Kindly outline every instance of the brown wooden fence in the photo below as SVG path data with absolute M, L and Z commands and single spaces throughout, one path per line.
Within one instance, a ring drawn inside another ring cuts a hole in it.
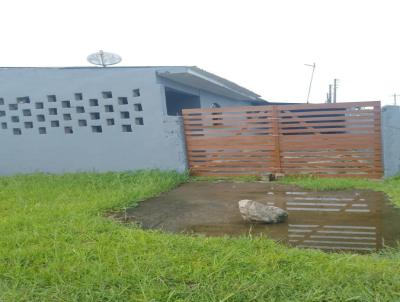
M 208 176 L 258 175 L 268 173 L 299 174 L 313 174 L 326 177 L 357 177 L 378 178 L 382 176 L 380 125 L 380 102 L 368 102 L 356 103 L 282 105 L 197 109 L 184 109 L 183 116 L 189 165 L 193 175 Z

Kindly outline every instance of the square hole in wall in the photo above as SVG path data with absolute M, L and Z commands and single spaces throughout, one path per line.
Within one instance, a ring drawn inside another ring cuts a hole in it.
M 72 127 L 68 126 L 67 126 L 63 128 L 65 129 L 64 130 L 65 134 L 72 134 L 73 132 L 73 131 Z
M 103 91 L 102 94 L 103 98 L 107 99 L 112 98 L 112 92 L 110 91 Z
M 114 110 L 113 105 L 105 105 L 105 112 L 114 112 Z
M 35 104 L 35 108 L 38 109 L 43 109 L 44 107 L 44 106 L 43 102 L 36 102 Z
M 57 108 L 49 108 L 49 115 L 57 115 Z
M 96 99 L 90 99 L 89 102 L 90 106 L 98 106 L 98 100 Z
M 18 105 L 16 104 L 9 104 L 9 110 L 18 110 Z
M 133 97 L 139 97 L 140 95 L 140 89 L 133 89 Z
M 92 112 L 91 114 L 90 112 L 90 117 L 92 120 L 96 120 L 100 119 L 100 113 L 96 112 Z
M 12 116 L 11 119 L 11 121 L 16 123 L 20 121 L 20 120 L 18 116 Z
M 129 112 L 125 111 L 121 111 L 120 114 L 121 118 L 124 119 L 129 119 L 130 117 L 130 116 Z
M 31 115 L 31 110 L 29 109 L 25 109 L 21 112 L 23 112 L 23 116 L 31 116 L 32 114 Z
M 38 130 L 39 130 L 39 134 L 46 134 L 47 132 L 45 127 L 39 127 Z
M 118 97 L 118 104 L 123 105 L 129 104 L 128 103 L 128 98 L 126 97 Z
M 46 115 L 41 114 L 37 115 L 37 121 L 40 122 L 44 122 L 45 120 L 45 116 Z
M 144 122 L 142 117 L 138 117 L 136 118 L 135 119 L 135 124 L 138 125 L 144 125 Z
M 83 119 L 79 119 L 81 120 L 78 120 L 78 125 L 82 127 L 87 126 L 87 121 Z
M 91 127 L 92 131 L 92 132 L 97 133 L 102 133 L 102 127 L 100 126 L 93 126 Z
M 30 98 L 27 96 L 23 97 L 17 97 L 16 100 L 18 104 L 30 103 Z
M 57 98 L 56 100 L 56 95 L 47 95 L 47 100 L 50 102 L 56 102 Z
M 19 128 L 13 128 L 13 134 L 16 135 L 21 135 L 22 133 L 21 129 Z
M 134 103 L 134 110 L 137 111 L 143 111 L 142 106 L 140 103 L 136 103 L 135 105 Z
M 112 126 L 110 125 L 115 125 L 115 122 L 113 118 L 108 118 L 110 119 L 106 119 L 106 121 L 107 125 Z
M 52 127 L 59 127 L 60 125 L 59 121 L 57 120 L 53 120 L 53 122 L 52 120 L 50 124 L 51 126 Z
M 63 119 L 66 121 L 72 120 L 71 114 L 63 114 Z
M 61 102 L 62 108 L 71 108 L 71 104 L 69 100 L 65 100 Z
M 79 113 L 84 113 L 85 111 L 85 110 L 83 106 L 77 106 L 76 108 L 76 112 Z
M 122 132 L 132 132 L 132 126 L 130 125 L 122 125 Z
M 74 95 L 74 99 L 79 101 L 82 100 L 83 100 L 83 94 L 81 93 L 75 93 Z
M 0 117 L 7 115 L 6 114 L 6 112 L 4 111 L 0 111 Z
M 0 105 L 4 105 L 5 103 L 4 98 L 0 98 Z
M 33 128 L 33 122 L 24 122 L 24 127 L 28 129 L 29 129 Z
M 1 124 L 1 128 L 3 129 L 7 129 L 8 127 L 7 128 L 7 123 L 6 122 L 2 122 Z

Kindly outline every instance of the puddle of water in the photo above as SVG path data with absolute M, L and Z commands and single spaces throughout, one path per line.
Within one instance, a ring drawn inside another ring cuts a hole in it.
M 383 193 L 366 190 L 332 191 L 314 192 L 287 185 L 259 183 L 242 183 L 222 182 L 216 183 L 200 182 L 186 183 L 178 188 L 162 195 L 143 202 L 137 207 L 127 210 L 121 217 L 126 215 L 128 220 L 138 222 L 146 229 L 161 229 L 167 231 L 180 233 L 201 234 L 208 236 L 251 236 L 261 235 L 296 247 L 358 252 L 363 253 L 379 250 L 385 246 L 395 245 L 400 238 L 400 209 L 393 207 Z M 268 205 L 273 205 L 287 210 L 289 214 L 288 220 L 283 223 L 274 225 L 262 224 L 251 224 L 242 220 L 238 208 L 238 201 L 242 199 L 252 199 Z

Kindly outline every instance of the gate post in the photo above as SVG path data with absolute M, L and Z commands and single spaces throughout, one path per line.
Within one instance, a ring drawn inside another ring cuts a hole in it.
M 381 122 L 382 116 L 381 104 L 380 102 L 376 104 L 378 105 L 373 106 L 374 116 L 374 126 L 375 130 L 374 141 L 374 156 L 375 160 L 374 169 L 371 173 L 375 175 L 374 177 L 379 178 L 383 176 L 384 176 L 383 158 L 384 154 L 382 136 L 382 120 Z
M 272 134 L 274 138 L 274 145 L 275 149 L 274 153 L 275 163 L 275 174 L 278 173 L 282 173 L 281 159 L 280 140 L 280 130 L 279 123 L 280 117 L 279 110 L 279 106 L 273 105 L 272 108 Z

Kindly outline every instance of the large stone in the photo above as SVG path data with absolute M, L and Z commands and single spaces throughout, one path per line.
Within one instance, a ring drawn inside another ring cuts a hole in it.
M 287 219 L 288 213 L 284 210 L 280 208 L 272 206 L 265 205 L 261 203 L 251 200 L 239 200 L 239 209 L 242 216 L 244 220 L 252 222 L 275 223 L 283 222 Z

